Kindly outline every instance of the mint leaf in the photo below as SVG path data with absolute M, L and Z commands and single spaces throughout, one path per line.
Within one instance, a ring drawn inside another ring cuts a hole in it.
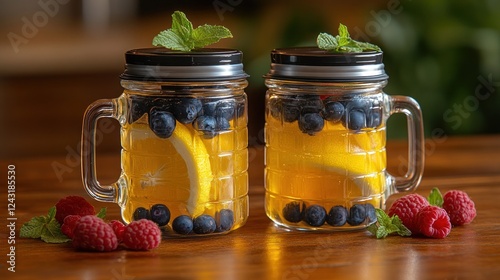
M 65 235 L 61 232 L 60 225 L 55 218 L 56 211 L 56 207 L 54 206 L 49 209 L 47 216 L 41 216 L 32 218 L 31 220 L 21 226 L 20 233 L 20 237 L 27 238 L 40 238 L 44 241 L 48 243 L 61 243 L 66 242 L 71 240 Z
M 99 218 L 104 219 L 106 215 L 107 209 L 108 208 L 103 207 L 105 208 L 101 208 L 99 212 L 95 215 Z
M 21 226 L 20 231 L 20 237 L 27 238 L 40 238 L 42 233 L 43 227 L 45 223 L 46 219 L 45 216 L 38 216 L 40 217 L 35 217 L 33 218 L 29 221 Z
M 430 205 L 439 206 L 437 207 L 442 207 L 443 203 L 443 198 L 441 193 L 438 188 L 437 189 L 436 187 L 432 189 L 427 199 Z
M 217 42 L 221 39 L 226 38 L 232 38 L 232 34 L 228 29 L 223 26 L 207 25 L 202 25 L 193 30 L 192 35 L 195 47 L 200 48 Z
M 351 38 L 346 26 L 340 23 L 338 29 L 339 35 L 335 36 L 325 33 L 320 33 L 317 38 L 317 44 L 319 48 L 335 52 L 348 52 L 346 53 L 369 51 L 381 51 L 381 49 L 376 45 L 365 42 L 360 42 L 355 40 Z
M 183 38 L 173 31 L 169 29 L 170 30 L 165 30 L 160 32 L 159 34 L 154 37 L 152 44 L 155 46 L 161 46 L 172 49 L 173 50 L 185 51 L 189 51 L 195 46 L 190 46 L 189 42 L 185 42 Z
M 397 215 L 390 217 L 381 209 L 375 209 L 377 218 L 377 222 L 369 226 L 368 230 L 379 239 L 384 238 L 392 234 L 398 234 L 401 236 L 411 236 L 411 231 L 403 225 L 401 221 Z
M 185 14 L 179 11 L 177 11 L 172 14 L 172 28 L 162 31 L 153 38 L 152 44 L 155 46 L 162 46 L 173 50 L 186 51 L 190 51 L 195 48 L 202 48 L 208 45 L 215 43 L 224 38 L 232 38 L 231 32 L 226 28 L 222 26 L 210 25 L 205 24 L 194 29 L 191 22 L 187 18 Z

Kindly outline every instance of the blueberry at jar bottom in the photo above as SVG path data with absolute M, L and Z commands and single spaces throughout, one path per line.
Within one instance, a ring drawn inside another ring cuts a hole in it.
M 286 204 L 282 209 L 278 224 L 287 227 L 299 229 L 338 229 L 340 230 L 345 229 L 364 228 L 372 223 L 376 222 L 375 207 L 369 202 L 356 203 L 349 207 L 341 205 L 336 205 L 326 208 L 320 204 L 308 204 L 303 201 L 293 201 Z
M 168 230 L 171 229 L 174 234 L 187 236 L 190 235 L 206 235 L 214 233 L 222 233 L 229 232 L 233 227 L 235 223 L 234 214 L 233 210 L 229 209 L 222 209 L 213 216 L 207 214 L 203 214 L 193 218 L 187 215 L 180 215 L 174 218 L 171 223 L 169 229 L 167 229 L 171 216 L 169 208 L 163 204 L 155 204 L 149 208 L 141 207 L 136 208 L 133 214 L 133 220 L 147 219 L 156 223 L 160 228 Z

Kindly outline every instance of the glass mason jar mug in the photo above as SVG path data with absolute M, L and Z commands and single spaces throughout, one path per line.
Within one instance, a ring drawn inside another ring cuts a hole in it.
M 121 77 L 121 84 L 124 89 L 122 95 L 114 99 L 96 101 L 88 107 L 84 117 L 82 137 L 90 141 L 82 141 L 82 176 L 85 189 L 95 200 L 118 203 L 121 208 L 121 216 L 126 223 L 143 218 L 151 219 L 164 229 L 167 235 L 191 236 L 224 233 L 237 229 L 245 223 L 248 216 L 248 165 L 247 104 L 244 89 L 247 85 L 246 76 L 243 69 L 241 52 L 227 49 L 202 49 L 189 52 L 178 52 L 160 48 L 133 50 L 126 52 L 126 68 Z M 99 118 L 113 118 L 118 120 L 121 126 L 120 135 L 122 149 L 121 156 L 121 174 L 117 182 L 108 186 L 100 185 L 96 178 L 95 157 L 95 136 L 96 124 Z
M 381 52 L 346 53 L 334 53 L 314 48 L 273 49 L 271 56 L 272 64 L 265 81 L 268 88 L 266 96 L 265 153 L 265 179 L 266 199 L 265 206 L 267 216 L 277 224 L 291 229 L 335 231 L 361 229 L 376 221 L 375 208 L 383 208 L 387 198 L 394 193 L 414 190 L 421 180 L 424 162 L 424 137 L 421 111 L 416 101 L 409 97 L 386 95 L 383 90 L 388 78 L 384 70 Z M 409 158 L 407 173 L 403 176 L 393 176 L 386 171 L 386 121 L 393 113 L 405 113 L 408 121 Z

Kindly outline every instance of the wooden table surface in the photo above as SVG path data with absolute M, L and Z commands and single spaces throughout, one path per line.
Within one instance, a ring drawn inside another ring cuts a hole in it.
M 290 232 L 274 226 L 264 213 L 263 164 L 263 148 L 250 148 L 250 216 L 245 226 L 227 235 L 215 237 L 164 239 L 159 248 L 146 252 L 138 252 L 122 250 L 106 253 L 76 252 L 69 243 L 61 244 L 47 244 L 39 240 L 25 239 L 18 236 L 20 226 L 34 216 L 42 215 L 61 198 L 68 195 L 86 195 L 82 187 L 79 168 L 71 157 L 6 160 L 1 161 L 2 180 L 0 222 L 0 279 L 247 279 L 498 279 L 500 270 L 500 135 L 492 136 L 451 137 L 427 140 L 426 170 L 421 184 L 416 192 L 426 196 L 433 187 L 439 187 L 442 192 L 451 189 L 465 190 L 476 203 L 477 217 L 470 225 L 453 228 L 450 235 L 444 239 L 392 236 L 385 239 L 376 239 L 365 231 L 342 233 L 314 233 Z M 10 246 L 9 238 L 6 177 L 9 163 L 15 165 L 16 179 L 15 223 L 16 227 L 15 246 L 15 272 L 8 271 Z M 111 182 L 118 176 L 119 155 L 100 155 L 98 159 L 98 175 L 101 182 Z M 406 144 L 402 142 L 388 141 L 388 169 L 394 173 L 400 172 L 404 164 Z M 108 219 L 119 219 L 119 209 L 117 205 L 91 201 L 96 208 L 108 207 Z M 58 177 L 52 167 L 58 163 L 66 166 L 65 173 Z

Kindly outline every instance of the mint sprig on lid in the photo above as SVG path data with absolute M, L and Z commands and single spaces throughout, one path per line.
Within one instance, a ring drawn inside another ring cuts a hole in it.
M 231 33 L 226 27 L 217 25 L 211 25 L 205 24 L 193 29 L 193 26 L 184 13 L 176 10 L 172 15 L 172 26 L 170 29 L 164 30 L 154 37 L 152 44 L 155 46 L 160 46 L 174 50 L 183 51 L 190 51 L 195 48 L 202 48 L 211 44 L 213 44 L 224 38 L 231 38 L 233 37 Z
M 335 36 L 327 33 L 320 33 L 317 38 L 317 44 L 319 48 L 335 52 L 339 52 L 354 53 L 366 51 L 381 51 L 380 47 L 376 45 L 370 43 L 357 41 L 351 38 L 346 26 L 341 23 L 339 25 L 338 32 L 339 34 Z

